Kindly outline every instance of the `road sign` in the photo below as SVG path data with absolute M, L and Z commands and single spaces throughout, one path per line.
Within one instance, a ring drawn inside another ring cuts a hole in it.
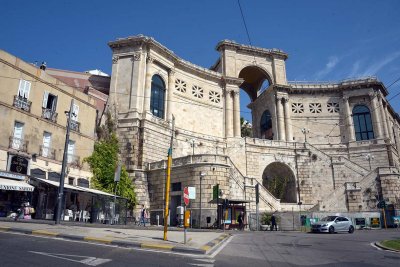
M 195 199 L 196 197 L 196 188 L 194 187 L 188 187 L 188 191 L 189 199 Z
M 183 196 L 185 205 L 188 205 L 189 203 L 189 192 L 188 187 L 184 187 L 184 192 Z
M 383 199 L 382 201 L 379 201 L 377 205 L 377 208 L 385 208 L 386 207 L 386 203 Z

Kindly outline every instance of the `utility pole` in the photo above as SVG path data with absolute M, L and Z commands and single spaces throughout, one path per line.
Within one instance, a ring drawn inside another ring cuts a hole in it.
M 167 172 L 167 176 L 165 188 L 165 202 L 164 223 L 164 234 L 163 238 L 166 242 L 167 238 L 167 233 L 168 223 L 167 223 L 169 212 L 169 200 L 170 182 L 171 170 L 172 160 L 173 140 L 174 135 L 175 119 L 173 115 L 172 116 L 172 128 L 171 133 L 170 146 L 168 151 Z
M 201 228 L 201 223 L 202 207 L 202 180 L 203 178 L 206 174 L 202 172 L 200 172 L 200 198 L 199 213 L 199 228 Z
M 60 224 L 61 215 L 63 200 L 64 183 L 65 177 L 65 171 L 67 163 L 68 154 L 68 149 L 70 130 L 70 124 L 72 117 L 73 113 L 74 99 L 72 99 L 71 102 L 70 109 L 68 113 L 67 123 L 66 136 L 64 149 L 62 165 L 61 176 L 59 185 L 59 189 L 58 193 L 56 210 L 55 217 L 55 224 Z
M 121 164 L 119 162 L 118 164 L 115 172 L 114 181 L 115 185 L 114 192 L 114 199 L 113 216 L 113 225 L 116 220 L 116 198 L 118 182 L 120 181 L 121 168 Z

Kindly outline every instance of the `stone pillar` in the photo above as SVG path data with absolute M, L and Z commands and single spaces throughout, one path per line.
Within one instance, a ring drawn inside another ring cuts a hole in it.
M 343 96 L 344 112 L 345 120 L 347 128 L 347 132 L 349 143 L 350 141 L 354 141 L 356 140 L 355 135 L 354 125 L 353 122 L 352 113 L 350 109 L 349 103 L 349 99 L 346 95 L 344 98 Z
M 394 126 L 395 130 L 395 138 L 394 136 L 395 140 L 397 149 L 399 157 L 400 159 L 400 127 L 399 125 L 396 125 Z
M 289 99 L 288 97 L 284 97 L 283 99 L 284 103 L 284 119 L 286 134 L 286 141 L 293 141 L 293 137 L 291 119 L 290 114 Z
M 166 119 L 172 121 L 172 117 L 173 97 L 173 93 L 175 81 L 175 71 L 172 69 L 170 69 L 168 73 L 168 79 L 167 104 L 167 115 Z
M 384 101 L 382 98 L 382 97 L 379 93 L 379 103 L 378 101 L 381 117 L 382 121 L 381 125 L 383 129 L 383 135 L 385 139 L 389 138 L 388 127 L 386 112 Z
M 382 138 L 382 132 L 378 105 L 379 105 L 378 98 L 378 94 L 376 93 L 371 93 L 369 94 L 372 106 L 372 115 L 374 134 L 376 139 L 381 138 Z
M 148 55 L 147 57 L 146 64 L 146 75 L 145 86 L 145 90 L 144 97 L 145 95 L 144 108 L 145 112 L 150 112 L 150 108 L 151 92 L 151 84 L 152 76 L 151 69 L 154 58 Z
M 391 141 L 392 139 L 393 131 L 392 127 L 390 123 L 390 114 L 388 110 L 388 104 L 386 101 L 385 105 L 383 105 L 384 110 L 386 118 L 387 119 L 385 119 L 388 131 L 388 137 L 390 140 Z
M 238 89 L 233 91 L 233 108 L 234 132 L 234 136 L 237 137 L 241 137 L 241 133 L 240 114 L 240 89 Z
M 225 88 L 225 113 L 225 136 L 228 137 L 233 137 L 233 111 L 232 94 L 232 90 Z
M 285 137 L 284 118 L 283 108 L 282 101 L 283 98 L 280 96 L 277 97 L 276 106 L 277 115 L 278 129 L 278 136 L 280 141 L 285 141 L 286 139 Z

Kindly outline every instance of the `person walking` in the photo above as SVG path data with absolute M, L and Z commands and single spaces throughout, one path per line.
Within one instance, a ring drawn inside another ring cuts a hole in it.
M 240 231 L 244 230 L 243 216 L 243 212 L 240 212 L 239 216 L 238 217 L 239 229 Z
M 277 232 L 277 226 L 276 219 L 274 214 L 272 214 L 271 219 L 271 231 L 275 230 L 274 229 L 274 227 Z
M 142 205 L 141 213 L 140 217 L 139 226 L 143 224 L 144 228 L 146 225 L 146 221 L 147 213 L 146 209 L 144 205 Z

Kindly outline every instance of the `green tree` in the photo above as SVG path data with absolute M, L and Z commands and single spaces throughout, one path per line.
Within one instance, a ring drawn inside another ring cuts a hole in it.
M 89 165 L 93 174 L 92 183 L 93 188 L 105 191 L 114 194 L 115 187 L 114 176 L 118 163 L 119 143 L 115 131 L 115 125 L 112 120 L 111 115 L 107 114 L 105 125 L 98 127 L 97 131 L 99 139 L 95 144 L 93 154 L 83 160 L 89 164 Z M 128 199 L 128 204 L 129 208 L 133 208 L 136 203 L 136 197 L 133 184 L 124 166 L 122 165 L 120 179 L 117 189 L 117 195 Z

